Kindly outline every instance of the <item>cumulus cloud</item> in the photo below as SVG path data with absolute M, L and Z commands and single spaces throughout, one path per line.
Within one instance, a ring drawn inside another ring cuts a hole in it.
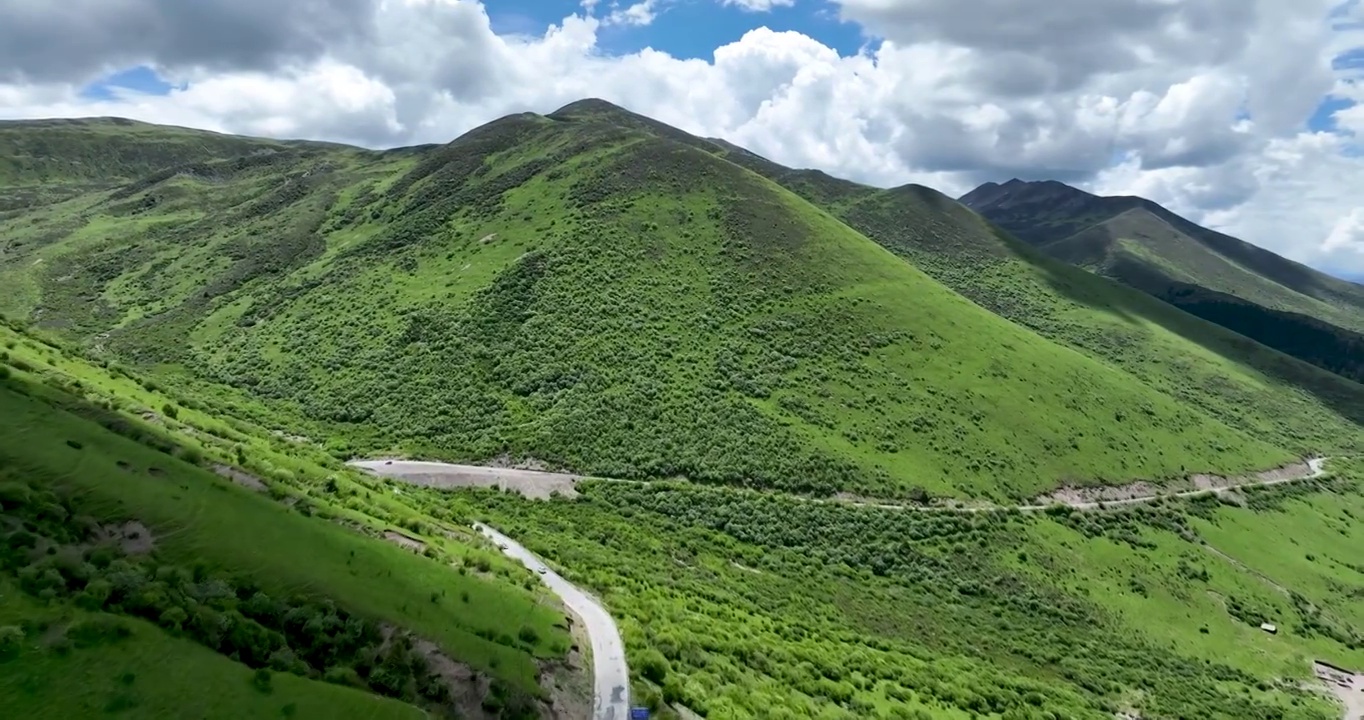
M 273 69 L 283 62 L 316 59 L 335 43 L 353 41 L 368 34 L 379 0 L 200 0 L 61 0 L 6 0 L 0 4 L 0 79 L 13 82 L 87 79 L 103 70 L 154 61 L 167 66 L 196 65 L 222 69 Z
M 118 115 L 233 132 L 328 139 L 374 146 L 446 141 L 474 126 L 510 112 L 546 111 L 583 97 L 602 97 L 696 133 L 730 140 L 784 163 L 884 185 L 919 181 L 956 195 L 985 180 L 1053 177 L 1103 192 L 1143 194 L 1180 212 L 1301 260 L 1364 269 L 1351 222 L 1364 166 L 1348 152 L 1349 136 L 1305 132 L 1303 123 L 1326 93 L 1348 98 L 1358 91 L 1347 72 L 1331 70 L 1331 57 L 1364 41 L 1331 24 L 1329 0 L 1058 0 L 1044 4 L 994 0 L 835 0 L 843 17 L 883 42 L 847 57 L 809 36 L 757 27 L 704 60 L 678 58 L 653 50 L 611 56 L 597 42 L 604 26 L 664 26 L 665 0 L 603 3 L 586 0 L 582 9 L 535 35 L 497 36 L 484 5 L 474 0 L 206 0 L 189 4 L 170 0 L 11 0 L 0 4 L 0 79 L 0 104 L 7 116 Z M 107 100 L 85 99 L 78 91 L 92 76 L 144 63 L 181 87 L 164 96 L 122 92 Z M 789 0 L 717 0 L 756 11 L 791 4 Z M 1336 119 L 1345 131 L 1364 129 L 1364 114 L 1347 108 Z

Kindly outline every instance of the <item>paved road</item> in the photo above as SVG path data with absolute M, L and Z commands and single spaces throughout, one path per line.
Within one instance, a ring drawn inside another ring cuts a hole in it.
M 583 623 L 589 636 L 592 650 L 594 685 L 594 707 L 593 720 L 629 720 L 629 675 L 622 641 L 617 627 L 610 615 L 598 601 L 560 576 L 525 548 L 494 529 L 476 522 L 473 527 L 502 547 L 504 553 L 519 560 L 534 572 L 546 567 L 547 572 L 539 576 L 547 585 Z
M 619 632 L 608 612 L 591 596 L 562 578 L 526 549 L 495 530 L 481 524 L 474 524 L 478 530 L 504 547 L 504 553 L 520 560 L 534 571 L 546 566 L 547 572 L 540 577 L 584 623 L 592 645 L 594 681 L 594 720 L 627 720 L 629 712 L 628 669 Z M 548 488 L 560 489 L 575 482 L 579 476 L 543 472 L 430 462 L 373 460 L 348 463 L 383 476 L 415 484 L 439 487 L 482 486 L 512 487 L 531 497 L 548 497 Z M 1271 480 L 1254 481 L 1217 488 L 1138 497 L 1104 502 L 1067 502 L 1076 509 L 1093 509 L 1150 502 L 1165 497 L 1188 497 L 1210 492 L 1219 494 L 1245 487 L 1285 484 L 1323 476 L 1328 457 L 1307 460 L 1308 473 Z M 961 508 L 917 506 L 806 498 L 801 499 L 818 503 L 836 503 L 895 510 L 977 512 L 1007 509 L 997 506 Z M 1047 505 L 1020 505 L 1016 509 L 1029 512 L 1046 510 Z

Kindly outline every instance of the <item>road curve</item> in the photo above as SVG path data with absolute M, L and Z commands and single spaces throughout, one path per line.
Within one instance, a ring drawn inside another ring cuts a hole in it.
M 474 523 L 474 528 L 500 546 L 505 555 L 518 559 L 535 573 L 543 568 L 547 571 L 539 575 L 545 583 L 583 623 L 589 636 L 592 652 L 594 687 L 593 720 L 629 720 L 629 676 L 622 639 L 614 620 L 602 605 L 590 595 L 563 578 L 527 549 L 496 530 L 481 523 Z

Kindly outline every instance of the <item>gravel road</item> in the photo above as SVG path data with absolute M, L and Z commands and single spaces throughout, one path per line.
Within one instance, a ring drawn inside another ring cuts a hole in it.
M 400 480 L 411 484 L 439 488 L 480 487 L 492 487 L 515 490 L 532 499 L 545 499 L 556 491 L 567 497 L 577 496 L 574 487 L 580 476 L 569 474 L 517 469 L 403 460 L 360 460 L 347 463 L 352 466 L 370 471 L 378 475 Z
M 545 571 L 539 575 L 546 584 L 583 623 L 589 636 L 592 650 L 594 685 L 594 705 L 593 720 L 629 720 L 629 676 L 622 640 L 614 620 L 600 603 L 584 591 L 564 579 L 528 550 L 499 532 L 481 523 L 474 523 L 476 529 L 499 545 L 505 554 L 519 560 L 534 572 Z
M 530 470 L 451 464 L 435 462 L 392 460 L 350 461 L 352 466 L 386 477 L 416 485 L 440 488 L 479 487 L 495 487 L 515 490 L 529 498 L 544 499 L 556 491 L 566 497 L 576 497 L 575 484 L 584 476 Z M 1205 493 L 1219 494 L 1247 487 L 1285 484 L 1321 477 L 1325 472 L 1324 465 L 1328 458 L 1312 458 L 1292 468 L 1266 472 L 1273 478 L 1242 481 L 1172 493 L 1156 492 L 1103 501 L 1089 501 L 1077 496 L 1062 495 L 1052 498 L 1052 502 L 1083 510 L 1091 510 L 1147 503 L 1167 497 L 1189 497 Z M 1050 503 L 1027 504 L 1011 507 L 980 505 L 962 507 L 900 504 L 845 498 L 834 499 L 802 498 L 810 502 L 833 503 L 892 510 L 976 512 L 1015 509 L 1025 512 L 1046 511 Z M 615 480 L 619 482 L 648 482 Z

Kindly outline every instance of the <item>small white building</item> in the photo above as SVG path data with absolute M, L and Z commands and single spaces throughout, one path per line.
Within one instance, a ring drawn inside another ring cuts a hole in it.
M 1268 633 L 1273 634 L 1277 634 L 1277 629 L 1276 625 L 1267 622 L 1260 624 L 1260 629 Z

